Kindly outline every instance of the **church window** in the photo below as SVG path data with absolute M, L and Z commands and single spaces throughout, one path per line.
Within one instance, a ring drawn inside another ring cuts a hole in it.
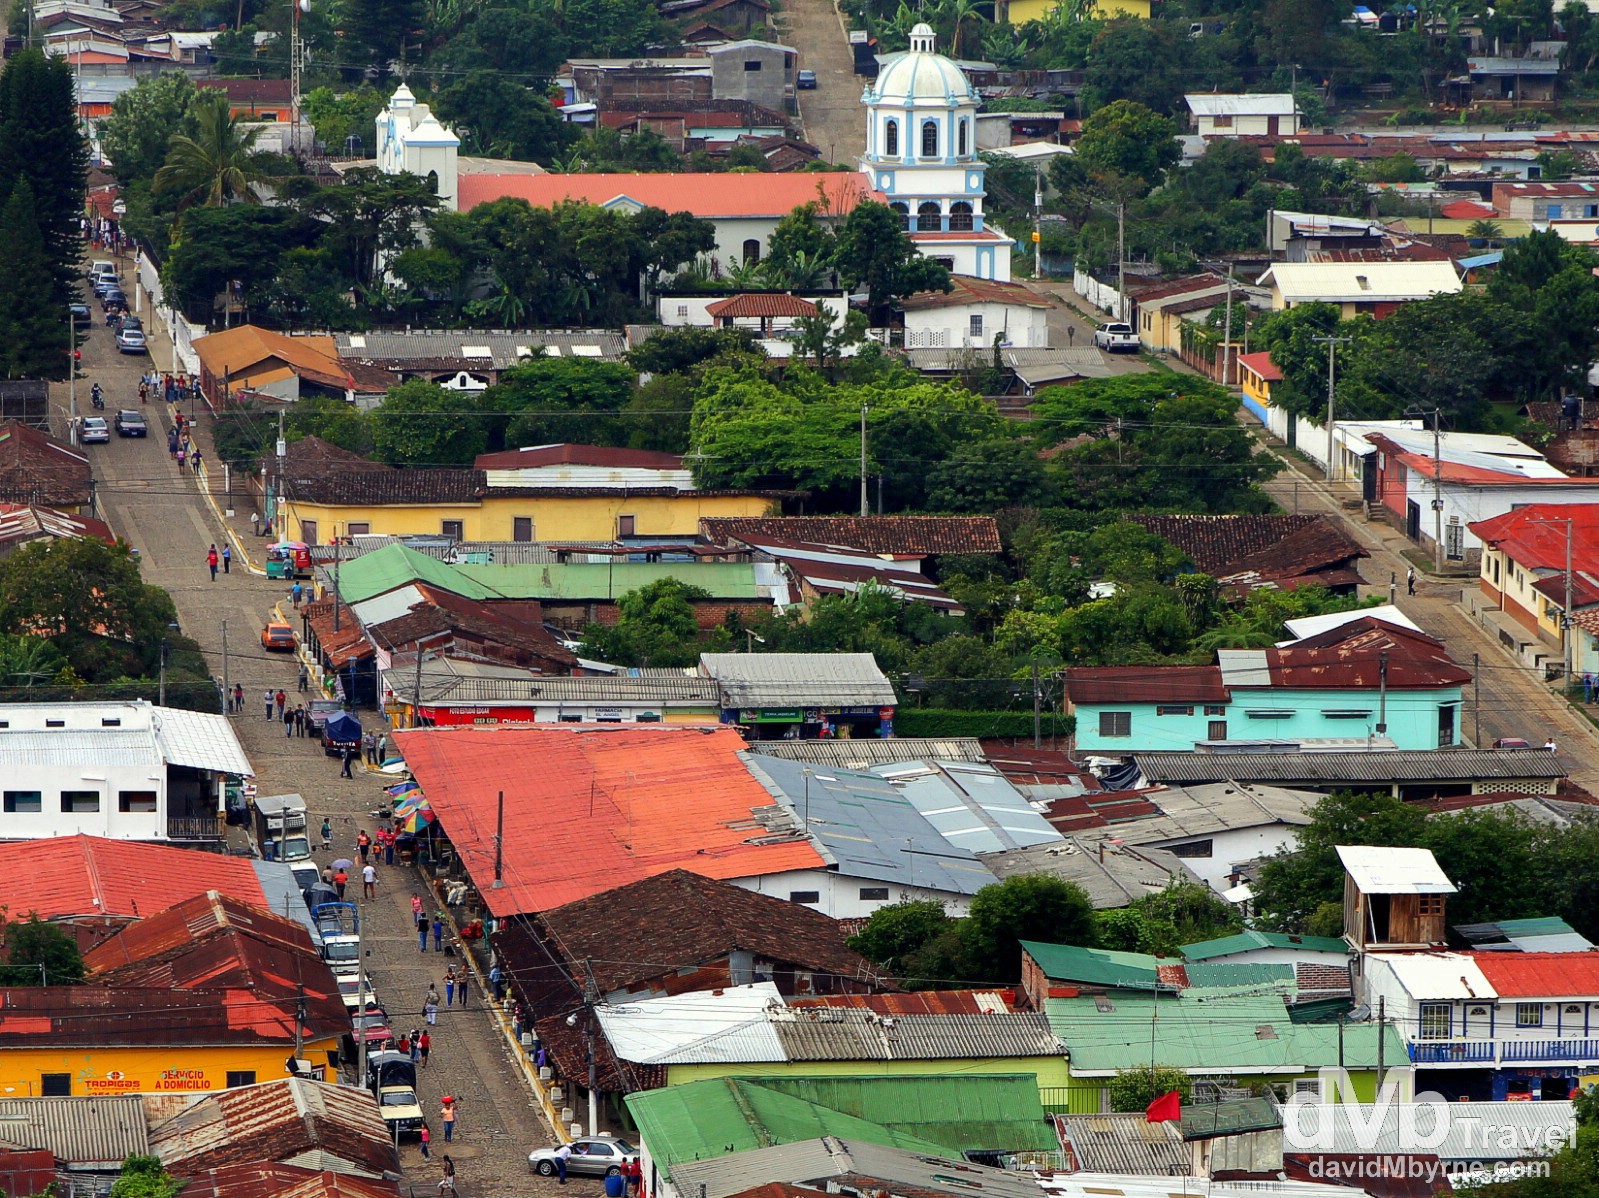
M 936 121 L 928 120 L 923 123 L 921 130 L 921 156 L 927 158 L 936 157 L 938 153 L 938 127 Z
M 963 118 L 958 123 L 958 155 L 963 156 L 968 155 L 968 121 Z
M 951 231 L 971 231 L 974 225 L 972 204 L 964 201 L 957 201 L 951 205 L 948 226 Z
M 910 212 L 908 204 L 901 202 L 894 202 L 891 207 L 899 217 L 903 226 L 909 230 L 910 225 Z
M 884 135 L 884 152 L 886 156 L 897 156 L 899 152 L 899 126 L 897 120 L 889 120 L 885 122 Z
M 941 226 L 941 215 L 939 205 L 931 201 L 925 201 L 918 206 L 917 230 L 922 232 L 939 231 Z
M 744 265 L 749 266 L 757 264 L 760 260 L 761 254 L 761 242 L 757 239 L 752 238 L 744 240 L 742 248 L 742 261 Z
M 437 171 L 431 169 L 426 176 L 426 180 L 431 194 L 437 195 L 439 191 L 439 180 Z

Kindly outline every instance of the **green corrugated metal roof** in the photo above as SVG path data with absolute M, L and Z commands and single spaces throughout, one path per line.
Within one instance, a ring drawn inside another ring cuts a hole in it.
M 465 578 L 507 597 L 549 600 L 589 600 L 617 597 L 668 576 L 705 589 L 714 599 L 756 599 L 759 595 L 752 563 L 705 562 L 653 562 L 567 563 L 472 564 L 452 568 Z
M 1187 961 L 1196 961 L 1262 949 L 1296 949 L 1313 952 L 1348 954 L 1348 946 L 1341 940 L 1333 938 L 1248 931 L 1234 935 L 1183 946 L 1180 951 Z
M 1140 990 L 1156 990 L 1160 985 L 1156 968 L 1157 959 L 1151 955 L 1029 941 L 1022 941 L 1021 946 L 1031 955 L 1045 975 L 1050 979 L 1102 986 Z
M 496 592 L 464 576 L 459 569 L 400 544 L 394 543 L 339 564 L 339 594 L 346 603 L 354 604 L 416 581 L 421 581 L 469 599 L 478 600 L 496 597 Z
M 1210 1103 L 1200 1103 L 1182 1108 L 1180 1124 L 1181 1134 L 1185 1140 L 1204 1139 L 1283 1127 L 1282 1119 L 1274 1102 L 1266 1098 L 1250 1098 Z
M 943 1156 L 950 1151 L 943 1145 L 776 1091 L 761 1084 L 761 1079 L 722 1078 L 626 1095 L 626 1103 L 654 1159 L 669 1169 L 681 1162 L 714 1158 L 744 1151 L 833 1136 Z
M 1072 1072 L 1101 1072 L 1146 1065 L 1152 1060 L 1201 1075 L 1222 1072 L 1297 1074 L 1340 1063 L 1339 1036 L 1336 1024 L 1295 1024 L 1291 1019 L 1280 996 L 1213 992 L 1209 995 L 1187 991 L 1179 998 L 1127 992 L 1103 998 L 1084 997 L 1047 1000 L 1046 1011 L 1053 1030 L 1068 1049 Z M 1378 1057 L 1376 1024 L 1345 1024 L 1343 1062 L 1351 1069 L 1374 1069 Z M 1397 1064 L 1407 1060 L 1404 1040 L 1391 1023 L 1386 1026 L 1386 1061 Z
M 1297 985 L 1295 966 L 1289 963 L 1228 963 L 1194 962 L 1185 965 L 1184 970 L 1189 982 L 1189 988 L 1212 989 L 1267 987 L 1295 989 Z
M 936 1077 L 870 1076 L 864 1077 L 795 1077 L 748 1079 L 756 1085 L 941 1144 L 948 1151 L 990 1150 L 1007 1151 L 1050 1150 L 1059 1147 L 1055 1135 L 1046 1122 L 1036 1075 L 1030 1074 L 940 1076 Z
M 1572 934 L 1574 930 L 1562 917 L 1534 917 L 1522 919 L 1500 920 L 1497 925 L 1507 938 L 1513 936 L 1525 937 Z

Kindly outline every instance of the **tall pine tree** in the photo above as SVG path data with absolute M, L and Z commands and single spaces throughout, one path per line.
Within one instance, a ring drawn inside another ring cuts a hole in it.
M 0 76 L 0 191 L 10 192 L 17 180 L 28 180 L 39 232 L 54 279 L 55 302 L 65 323 L 64 305 L 72 299 L 81 251 L 80 222 L 84 208 L 88 154 L 86 142 L 78 126 L 73 75 L 65 59 L 49 57 L 37 50 L 26 50 L 10 58 Z
M 427 21 L 427 6 L 424 0 L 346 0 L 343 6 L 342 32 L 350 54 L 350 65 L 376 70 L 380 76 L 387 74 L 395 62 L 416 62 Z
M 55 297 L 55 275 L 38 220 L 32 187 L 26 178 L 17 178 L 0 212 L 0 373 L 9 378 L 60 378 L 66 375 L 69 327 L 64 310 Z

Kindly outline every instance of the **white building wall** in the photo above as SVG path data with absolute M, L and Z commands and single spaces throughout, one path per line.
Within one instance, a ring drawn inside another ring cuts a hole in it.
M 1442 511 L 1444 527 L 1456 522 L 1462 525 L 1461 542 L 1465 552 L 1481 551 L 1481 541 L 1469 528 L 1470 523 L 1489 519 L 1529 505 L 1541 503 L 1599 503 L 1599 480 L 1504 486 L 1475 486 L 1452 483 L 1446 480 L 1439 490 L 1444 505 Z M 1421 509 L 1420 533 L 1429 545 L 1434 535 L 1435 520 L 1431 506 L 1434 490 L 1432 479 L 1403 466 L 1406 501 L 1418 503 Z
M 942 903 L 951 916 L 962 916 L 968 911 L 970 896 L 892 883 L 825 870 L 800 870 L 753 877 L 729 879 L 733 884 L 754 892 L 789 901 L 794 893 L 817 892 L 817 901 L 803 904 L 836 919 L 866 918 L 883 907 L 900 902 L 930 900 Z M 862 898 L 861 891 L 885 891 L 887 895 L 876 898 Z
M 964 306 L 951 306 L 909 311 L 904 314 L 906 348 L 969 347 L 987 349 L 993 346 L 995 333 L 1006 333 L 1004 345 L 1017 348 L 1048 348 L 1047 313 L 1043 310 L 1022 305 L 975 303 Z M 973 336 L 971 329 L 972 316 L 981 317 L 981 332 Z
M 28 840 L 81 834 L 126 840 L 166 840 L 166 769 L 161 764 L 112 766 L 97 763 L 93 750 L 85 750 L 83 763 L 68 766 L 9 763 L 0 784 L 6 809 L 0 817 L 0 837 L 9 840 Z M 123 812 L 119 809 L 121 797 L 154 794 L 154 811 Z M 63 811 L 64 793 L 94 794 L 94 811 Z M 39 812 L 21 810 L 36 791 L 39 796 Z
M 1281 849 L 1297 848 L 1298 827 L 1283 823 L 1152 841 L 1137 840 L 1125 832 L 1119 833 L 1141 847 L 1171 848 L 1206 841 L 1212 842 L 1209 855 L 1178 855 L 1184 866 L 1199 880 L 1218 892 L 1228 889 L 1232 884 L 1228 879 L 1234 865 L 1274 854 Z
M 729 293 L 708 295 L 679 295 L 661 296 L 657 298 L 657 319 L 663 325 L 669 327 L 695 326 L 700 327 L 712 327 L 716 320 L 708 314 L 708 307 L 731 298 Z M 798 297 L 808 303 L 819 303 L 832 316 L 835 328 L 841 326 L 848 309 L 847 298 L 840 296 L 824 296 L 802 295 Z M 739 326 L 759 327 L 759 320 L 739 320 Z M 788 323 L 779 322 L 779 327 L 787 327 Z

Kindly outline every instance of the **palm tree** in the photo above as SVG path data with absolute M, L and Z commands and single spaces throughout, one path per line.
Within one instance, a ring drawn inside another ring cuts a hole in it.
M 1474 221 L 1468 226 L 1467 233 L 1468 239 L 1492 242 L 1500 240 L 1503 236 L 1502 227 L 1492 219 L 1479 219 Z
M 177 135 L 172 140 L 166 161 L 153 178 L 155 191 L 183 191 L 178 207 L 179 213 L 196 204 L 217 208 L 233 202 L 258 203 L 251 185 L 263 176 L 251 164 L 255 144 L 265 127 L 244 128 L 229 111 L 225 96 L 196 105 L 197 136 Z
M 968 27 L 978 27 L 983 23 L 983 17 L 973 0 L 946 0 L 939 8 L 939 17 L 952 23 L 951 53 L 955 58 L 964 57 L 970 40 L 967 34 Z
M 783 260 L 773 258 L 766 260 L 757 269 L 762 280 L 771 287 L 796 291 L 811 291 L 825 286 L 831 266 L 825 259 L 802 250 Z
M 723 279 L 734 288 L 747 289 L 758 287 L 762 282 L 759 262 L 745 258 L 725 268 Z

